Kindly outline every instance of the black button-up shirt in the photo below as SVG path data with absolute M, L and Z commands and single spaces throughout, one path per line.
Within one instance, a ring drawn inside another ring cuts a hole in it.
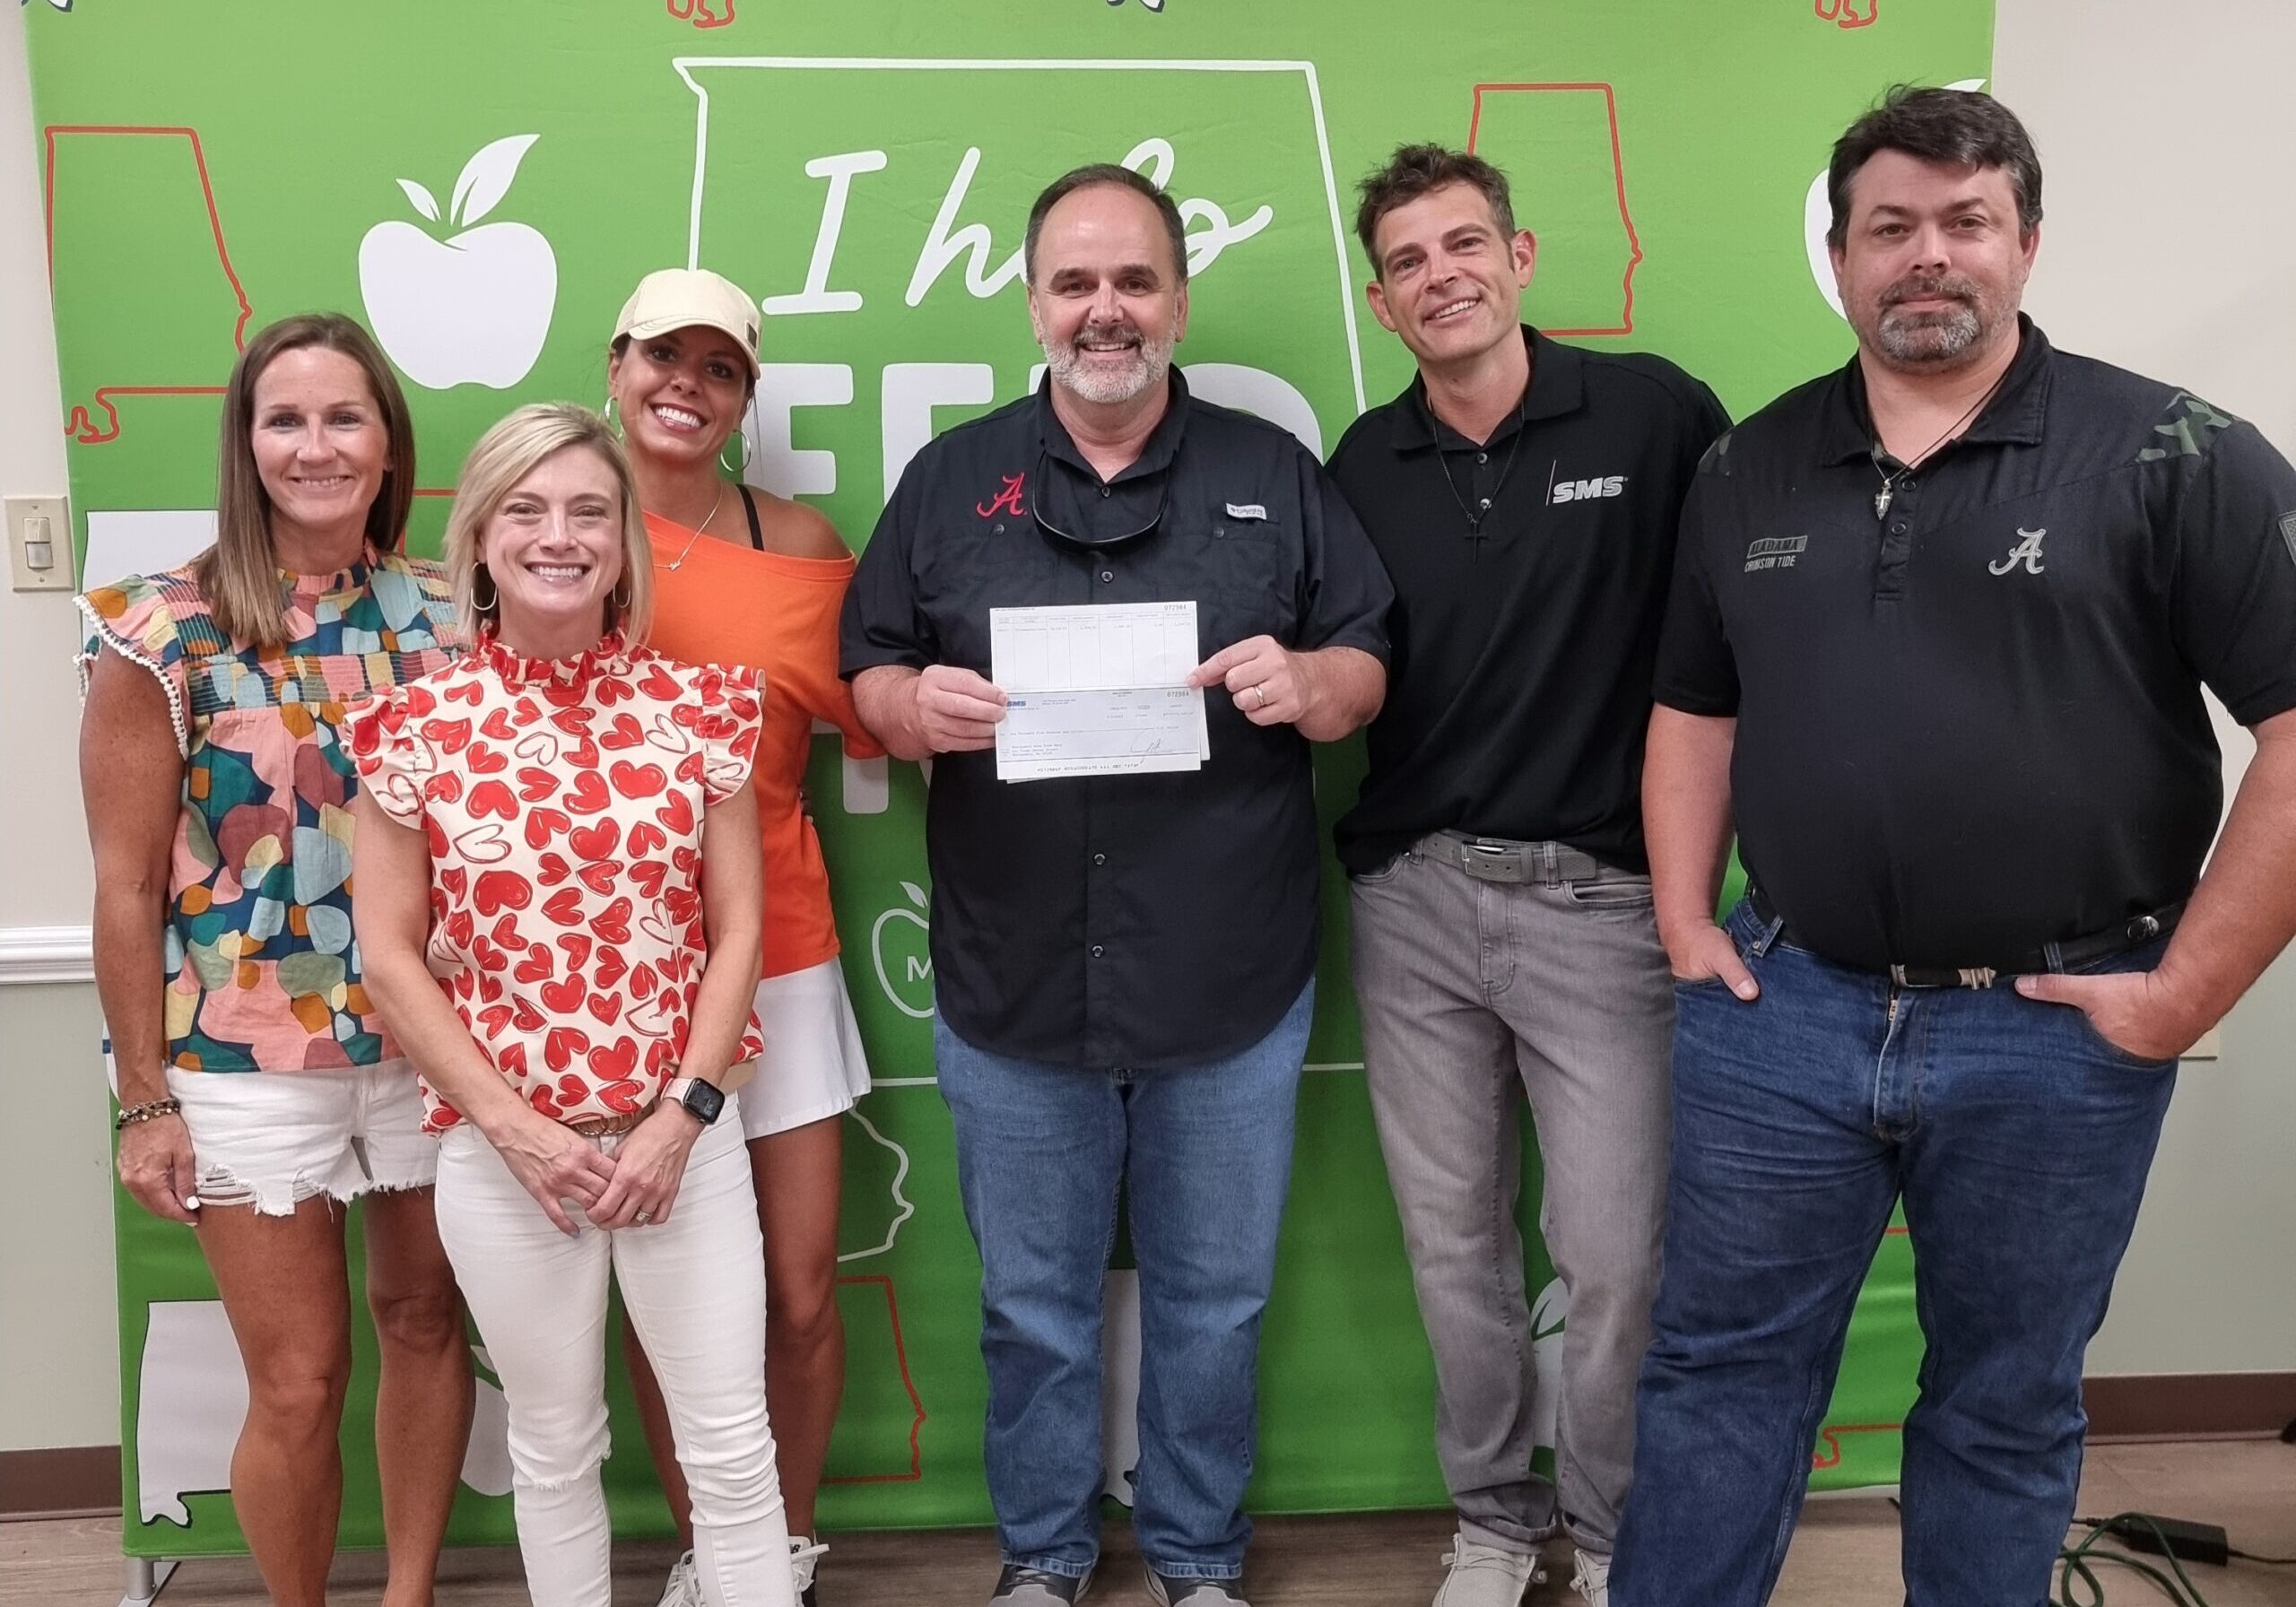
M 2021 349 L 1995 398 L 1961 438 L 1913 471 L 1877 456 L 1857 361 L 1788 394 L 1716 443 L 1689 496 L 1655 692 L 1670 708 L 1737 719 L 1732 784 L 1743 860 L 1800 943 L 1847 966 L 2007 967 L 2044 944 L 2100 933 L 2188 896 L 2221 817 L 2221 758 L 2200 691 L 2204 682 L 2246 725 L 2296 707 L 2296 471 L 2254 430 L 2181 391 L 2093 360 L 2057 352 L 2025 321 Z
M 1383 558 L 1398 598 L 1388 623 L 1393 652 L 1386 705 L 1368 731 L 1370 768 L 1357 804 L 1336 826 L 1339 857 L 1352 873 L 1373 871 L 1426 834 L 1448 829 L 1501 839 L 1562 841 L 1613 865 L 1647 869 L 1639 795 L 1651 682 L 1683 497 L 1704 450 L 1729 424 L 1708 387 L 1659 357 L 1580 351 L 1526 329 L 1532 376 L 1519 407 L 1480 446 L 1435 419 L 1419 379 L 1394 401 L 1363 415 L 1341 440 L 1328 467 Z
M 999 782 L 993 751 L 939 754 L 934 761 L 926 821 L 937 1006 L 950 1028 L 977 1047 L 1020 1058 L 1099 1069 L 1196 1063 L 1243 1049 L 1272 1030 L 1312 973 L 1318 936 L 1317 832 L 1308 742 L 1292 725 L 1254 726 L 1217 686 L 1205 692 L 1211 758 L 1196 771 Z M 1048 389 L 941 435 L 913 459 L 880 520 L 845 601 L 840 668 L 848 678 L 874 665 L 951 664 L 989 675 L 991 607 L 1187 601 L 1197 604 L 1199 658 L 1262 633 L 1297 651 L 1351 646 L 1385 660 L 1389 586 L 1370 542 L 1311 455 L 1279 426 L 1193 399 L 1175 370 L 1169 410 L 1135 463 L 1103 484 L 1052 411 Z

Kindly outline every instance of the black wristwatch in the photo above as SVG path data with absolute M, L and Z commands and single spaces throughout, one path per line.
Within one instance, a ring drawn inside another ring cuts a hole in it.
M 726 1096 L 722 1090 L 702 1079 L 681 1076 L 669 1081 L 665 1087 L 664 1097 L 665 1100 L 681 1106 L 706 1128 L 714 1124 L 724 1108 Z

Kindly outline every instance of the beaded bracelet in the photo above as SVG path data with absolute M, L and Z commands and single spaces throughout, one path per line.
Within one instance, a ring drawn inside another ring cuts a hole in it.
M 179 1114 L 181 1108 L 179 1100 L 170 1096 L 121 1108 L 115 1120 L 116 1131 L 124 1130 L 126 1126 L 168 1116 Z

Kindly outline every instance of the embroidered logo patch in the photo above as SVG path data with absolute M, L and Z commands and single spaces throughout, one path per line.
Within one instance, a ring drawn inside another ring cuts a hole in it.
M 1225 508 L 1228 517 L 1240 520 L 1265 521 L 1268 517 L 1265 505 L 1226 503 Z
M 985 519 L 1004 513 L 1014 517 L 1026 517 L 1022 500 L 1026 473 L 1025 470 L 1020 474 L 1001 477 L 1002 490 L 985 501 L 976 504 L 977 515 Z
M 2047 533 L 2046 527 L 2028 531 L 2021 526 L 2016 531 L 2020 542 L 2001 560 L 1988 564 L 1988 572 L 1996 577 L 2005 575 L 2022 564 L 2029 574 L 2039 575 L 2043 572 L 2042 543 Z
M 1748 547 L 1744 569 L 1746 573 L 1795 567 L 1798 557 L 1806 548 L 1809 537 L 1804 534 L 1792 537 L 1758 539 Z

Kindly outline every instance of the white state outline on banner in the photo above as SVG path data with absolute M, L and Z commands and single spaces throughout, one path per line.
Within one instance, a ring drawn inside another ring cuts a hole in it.
M 672 67 L 697 98 L 696 160 L 690 214 L 689 267 L 700 267 L 701 221 L 707 168 L 709 94 L 693 77 L 694 68 L 818 69 L 920 71 L 1080 70 L 1091 71 L 1300 72 L 1308 89 L 1341 287 L 1341 300 L 1356 416 L 1367 408 L 1344 230 L 1337 196 L 1318 80 L 1313 64 L 1308 61 L 1059 58 L 897 58 L 764 56 L 683 56 L 673 58 Z

